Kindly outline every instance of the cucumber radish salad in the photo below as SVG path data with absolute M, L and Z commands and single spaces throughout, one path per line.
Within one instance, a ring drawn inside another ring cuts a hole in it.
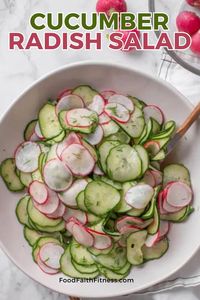
M 154 105 L 147 105 L 142 101 L 132 96 L 125 96 L 112 91 L 104 91 L 100 93 L 88 86 L 79 86 L 73 89 L 67 89 L 61 93 L 56 101 L 48 100 L 39 111 L 37 118 L 29 122 L 24 131 L 24 141 L 15 149 L 14 158 L 8 158 L 1 163 L 1 175 L 8 189 L 13 192 L 25 191 L 26 193 L 19 201 L 16 208 L 17 219 L 24 227 L 24 237 L 32 248 L 33 261 L 46 273 L 52 275 L 61 272 L 68 276 L 76 278 L 94 278 L 100 275 L 113 280 L 120 280 L 128 275 L 132 267 L 140 265 L 150 260 L 160 258 L 167 251 L 169 242 L 167 237 L 171 222 L 178 223 L 185 221 L 193 210 L 191 204 L 193 196 L 189 172 L 186 167 L 180 164 L 173 164 L 163 167 L 167 145 L 176 130 L 175 121 L 166 121 L 162 110 Z

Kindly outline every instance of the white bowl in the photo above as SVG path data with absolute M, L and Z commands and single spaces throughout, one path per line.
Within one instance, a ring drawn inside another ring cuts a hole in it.
M 68 278 L 61 274 L 51 276 L 42 272 L 32 260 L 31 249 L 23 236 L 23 228 L 18 222 L 15 215 L 15 206 L 21 194 L 9 193 L 1 179 L 0 183 L 0 243 L 2 248 L 14 263 L 29 276 L 40 283 L 58 292 L 70 295 L 82 297 L 108 297 L 129 294 L 149 287 L 167 278 L 183 266 L 195 253 L 198 249 L 200 244 L 199 231 L 200 233 L 200 209 L 199 211 L 200 187 L 199 181 L 200 175 L 199 161 L 200 149 L 200 127 L 196 123 L 190 130 L 178 147 L 176 153 L 171 156 L 172 161 L 184 163 L 191 171 L 191 176 L 194 189 L 194 203 L 195 211 L 186 222 L 182 224 L 172 225 L 169 236 L 170 242 L 170 246 L 168 252 L 160 259 L 146 263 L 141 267 L 137 267 L 133 268 L 128 278 L 134 279 L 134 283 L 130 282 L 106 283 L 95 282 L 91 283 L 67 283 L 59 282 L 61 278 Z M 79 63 L 72 65 L 63 67 L 38 81 L 19 97 L 3 117 L 0 123 L 0 161 L 8 157 L 13 156 L 13 152 L 16 147 L 22 140 L 22 133 L 27 122 L 36 117 L 39 110 L 43 103 L 49 98 L 55 98 L 59 91 L 67 87 L 71 88 L 80 84 L 90 84 L 99 90 L 112 89 L 121 93 L 134 95 L 142 99 L 148 103 L 156 104 L 160 106 L 166 114 L 167 118 L 176 120 L 179 125 L 190 112 L 192 108 L 187 102 L 185 98 L 169 85 L 164 82 L 129 68 L 110 64 L 98 63 Z

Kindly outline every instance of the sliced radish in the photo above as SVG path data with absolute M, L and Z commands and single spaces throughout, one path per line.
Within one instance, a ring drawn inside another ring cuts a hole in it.
M 148 106 L 144 107 L 144 111 L 145 119 L 146 123 L 148 123 L 149 119 L 152 118 L 157 121 L 160 125 L 163 124 L 164 120 L 164 115 L 161 109 L 158 107 L 154 105 L 146 105 Z
M 117 121 L 121 123 L 127 123 L 129 121 L 130 117 L 130 113 L 127 108 L 120 104 L 116 103 L 108 103 L 105 107 L 105 113 L 112 119 Z
M 62 91 L 61 91 L 57 98 L 59 100 L 66 96 L 70 95 L 72 92 L 72 90 L 70 89 L 66 89 Z
M 192 196 L 193 194 L 191 189 L 187 184 L 180 182 L 174 182 L 169 186 L 167 195 L 166 200 L 169 205 L 179 208 L 181 208 L 189 204 L 192 200 Z
M 39 145 L 33 142 L 24 142 L 18 147 L 15 153 L 15 160 L 17 168 L 21 171 L 25 173 L 31 173 L 37 170 L 38 168 L 38 162 L 39 156 L 41 152 L 41 149 Z
M 155 180 L 155 184 L 156 186 L 161 184 L 163 180 L 163 177 L 162 172 L 155 170 L 151 170 L 151 174 L 153 175 Z
M 96 113 L 85 108 L 80 108 L 76 109 L 73 109 L 67 112 L 66 115 L 66 120 L 69 125 L 70 126 L 74 127 L 78 127 L 82 128 L 89 127 L 94 124 L 94 116 L 96 116 Z
M 108 124 L 111 120 L 107 115 L 108 114 L 102 113 L 99 117 L 99 124 L 102 125 Z
M 160 146 L 159 142 L 153 141 L 148 141 L 148 142 L 144 144 L 145 149 L 150 153 L 152 157 L 156 156 L 160 150 Z
M 60 202 L 58 197 L 56 193 L 57 192 L 51 191 L 53 190 L 48 189 L 48 197 L 47 201 L 43 204 L 38 204 L 37 202 L 33 201 L 35 207 L 42 213 L 46 215 L 51 214 L 53 214 L 58 209 L 59 203 Z
M 66 228 L 68 232 L 72 234 L 73 230 L 72 232 L 73 228 L 74 224 L 75 224 L 77 223 L 73 220 L 72 219 L 74 218 L 70 218 L 65 224 L 65 228 Z
M 38 265 L 43 272 L 47 274 L 52 275 L 57 274 L 59 271 L 59 269 L 55 269 L 51 268 L 44 264 L 40 258 L 39 253 L 36 260 Z
M 157 241 L 158 243 L 159 237 L 159 232 L 155 233 L 157 234 L 152 235 L 148 235 L 148 236 L 145 242 L 145 246 L 148 247 L 152 247 Z
M 100 168 L 96 162 L 93 172 L 95 175 L 103 176 L 104 174 L 104 173 Z
M 63 217 L 64 213 L 65 215 L 66 210 L 66 206 L 60 201 L 58 207 L 55 212 L 51 214 L 47 214 L 47 217 L 53 219 L 55 219 Z
M 171 205 L 167 202 L 167 198 L 163 196 L 163 208 L 166 212 L 167 210 L 167 213 L 172 213 L 177 212 L 183 208 L 181 207 L 176 207 Z
M 134 110 L 134 105 L 132 101 L 127 97 L 123 95 L 117 94 L 113 94 L 115 95 L 110 96 L 108 100 L 108 103 L 117 103 L 122 105 L 128 110 L 132 113 Z
M 60 259 L 64 251 L 63 247 L 55 243 L 46 243 L 40 248 L 39 255 L 41 260 L 46 266 L 56 270 L 60 268 Z
M 32 142 L 37 142 L 39 139 L 35 132 L 30 136 L 29 141 Z
M 87 222 L 87 215 L 86 213 L 82 211 L 69 208 L 68 207 L 64 215 L 63 214 L 63 218 L 66 222 L 71 221 L 71 219 L 72 217 L 76 219 L 82 223 L 84 226 Z
M 112 96 L 116 93 L 115 92 L 111 90 L 105 90 L 107 91 L 102 91 L 101 94 L 105 100 L 107 100 Z
M 121 228 L 123 228 L 125 226 L 138 226 L 138 227 L 144 223 L 145 222 L 141 219 L 137 217 L 127 216 L 123 216 L 125 217 L 122 217 L 116 221 L 116 227 L 119 232 L 121 232 Z
M 44 137 L 41 131 L 40 127 L 39 122 L 37 122 L 35 128 L 35 132 L 36 136 L 40 139 L 44 139 Z
M 96 145 L 100 143 L 103 138 L 104 134 L 104 132 L 101 126 L 102 125 L 98 125 L 94 132 L 90 134 L 86 135 L 85 136 L 85 140 L 92 145 Z
M 93 247 L 99 250 L 103 250 L 108 248 L 111 247 L 112 243 L 112 241 L 111 237 L 103 233 L 99 232 L 96 231 L 89 228 L 87 230 L 91 233 L 94 238 L 94 242 Z
M 127 246 L 127 237 L 128 236 L 124 235 L 118 240 L 117 244 L 118 242 L 119 246 L 123 247 L 124 248 L 128 247 Z
M 94 168 L 95 164 L 95 160 L 94 159 L 90 153 L 84 146 L 76 144 L 73 144 L 68 147 L 63 151 L 62 155 L 62 159 L 67 165 L 73 174 L 77 176 L 86 176 L 91 173 Z
M 170 223 L 168 221 L 164 221 L 160 220 L 159 231 L 158 230 L 159 236 L 159 240 L 161 239 L 168 234 L 170 227 Z
M 156 185 L 156 181 L 154 176 L 150 170 L 147 170 L 142 180 L 143 181 L 147 184 L 153 187 L 157 186 Z
M 29 193 L 33 199 L 33 200 L 39 204 L 43 204 L 47 201 L 48 197 L 48 189 L 44 183 L 38 181 L 34 181 L 30 184 L 29 189 Z
M 82 99 L 79 96 L 75 95 L 68 95 L 66 96 L 61 98 L 59 102 L 57 103 L 56 108 L 56 113 L 59 114 L 59 112 L 64 111 L 62 110 L 67 111 L 78 108 L 82 108 L 84 107 L 84 103 Z
M 66 165 L 61 161 L 58 159 L 53 159 L 49 161 L 48 161 L 44 167 L 43 172 L 43 174 L 45 182 L 48 186 L 50 188 L 55 191 L 63 191 L 67 189 L 71 186 L 73 177 L 70 171 Z
M 145 184 L 138 184 L 129 189 L 125 196 L 125 201 L 126 201 L 128 205 L 137 209 L 141 209 L 145 208 L 152 198 L 154 193 L 154 189 L 149 185 Z
M 84 228 L 84 226 L 80 225 L 75 223 L 72 229 L 72 232 L 73 236 L 78 243 L 86 247 L 92 247 L 94 244 L 94 239 L 93 235 Z
M 130 225 L 126 225 L 120 228 L 120 233 L 124 235 L 124 234 L 128 234 L 141 230 L 141 228 L 137 226 Z
M 91 110 L 94 111 L 99 115 L 101 115 L 103 113 L 105 105 L 105 102 L 103 98 L 99 95 L 95 95 L 93 99 L 91 104 L 87 107 Z
M 79 193 L 85 189 L 88 183 L 87 180 L 83 179 L 77 179 L 77 180 L 73 182 L 72 186 L 67 190 L 58 194 L 59 197 L 62 202 L 66 205 L 72 207 L 77 207 L 77 204 L 76 199 Z
M 161 215 L 163 214 L 167 214 L 168 213 L 163 207 L 163 191 L 159 193 L 158 198 L 158 205 L 159 211 Z
M 81 141 L 79 136 L 73 132 L 71 132 L 64 140 L 57 145 L 57 147 L 56 151 L 59 158 L 61 158 L 62 153 L 66 148 L 72 144 L 81 144 Z

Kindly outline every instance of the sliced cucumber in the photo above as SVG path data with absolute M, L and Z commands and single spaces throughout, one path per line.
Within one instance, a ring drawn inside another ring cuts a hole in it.
M 84 140 L 82 140 L 82 144 L 90 153 L 95 160 L 96 161 L 98 161 L 98 155 L 95 148 L 89 144 L 89 143 Z
M 98 268 L 101 274 L 105 276 L 107 279 L 112 280 L 120 280 L 128 276 L 129 272 L 129 269 L 126 273 L 122 274 L 118 274 L 112 270 L 107 268 L 100 265 L 98 265 Z
M 141 230 L 143 231 L 138 231 L 133 233 L 128 236 L 127 241 L 127 259 L 130 264 L 135 265 L 139 265 L 143 263 L 143 257 L 142 248 L 145 242 L 147 235 L 147 231 L 145 230 Z
M 39 124 L 41 131 L 43 135 L 46 139 L 51 139 L 60 135 L 63 129 L 62 128 L 60 124 L 56 113 L 55 106 L 49 103 L 48 103 L 43 106 L 39 113 Z
M 122 188 L 121 197 L 119 204 L 115 207 L 114 211 L 118 213 L 125 213 L 131 210 L 132 209 L 127 203 L 125 200 L 125 196 L 128 190 L 136 184 L 136 182 L 127 182 L 125 183 L 124 183 Z
M 8 158 L 1 163 L 0 170 L 0 174 L 6 185 L 9 190 L 14 192 L 18 192 L 24 190 L 24 186 L 17 175 L 16 170 L 15 160 L 12 158 Z
M 85 202 L 85 197 L 84 190 L 80 192 L 76 198 L 77 205 L 79 209 L 86 212 L 88 211 L 86 206 L 85 205 L 84 200 Z
M 99 93 L 91 87 L 87 85 L 80 85 L 73 89 L 72 94 L 77 95 L 80 97 L 81 97 L 85 104 L 87 106 L 92 103 L 94 96 L 98 95 Z
M 19 177 L 21 182 L 25 187 L 29 187 L 29 186 L 32 181 L 32 177 L 31 173 L 25 173 L 20 171 L 19 173 Z
M 108 137 L 112 135 L 117 133 L 120 129 L 120 128 L 115 122 L 111 120 L 111 121 L 108 122 L 110 123 L 104 124 L 102 126 L 104 134 L 104 137 Z
M 166 155 L 165 151 L 163 149 L 159 151 L 156 155 L 157 156 L 155 156 L 150 160 L 155 161 L 160 161 L 165 159 Z
M 109 254 L 113 248 L 113 243 L 112 246 L 106 249 L 100 250 L 97 249 L 92 247 L 90 248 L 88 248 L 88 250 L 92 255 L 96 256 L 103 255 L 101 254 L 105 255 Z
M 146 127 L 146 131 L 145 135 L 141 136 L 141 137 L 138 142 L 138 144 L 143 144 L 148 140 L 152 133 L 153 129 L 153 120 L 151 117 L 148 122 Z
M 150 203 L 150 205 L 148 209 L 142 216 L 143 219 L 148 219 L 153 217 L 154 216 L 155 208 L 157 200 L 158 194 L 161 188 L 161 186 L 157 186 L 154 190 L 154 194 L 152 199 Z
M 179 223 L 184 221 L 189 215 L 190 214 L 193 212 L 193 208 L 189 206 L 182 208 L 181 210 L 175 213 L 172 213 L 160 215 L 161 220 L 165 220 L 170 221 L 175 223 Z
M 98 277 L 99 273 L 98 271 L 90 274 L 87 274 L 78 272 L 72 263 L 72 260 L 70 251 L 70 247 L 68 246 L 65 250 L 65 251 L 60 260 L 61 267 L 61 271 L 66 275 L 75 278 L 86 278 L 86 279 Z
M 103 171 L 106 172 L 107 170 L 106 161 L 110 151 L 115 147 L 121 144 L 120 143 L 119 141 L 107 141 L 103 143 L 102 143 L 100 147 L 99 148 L 99 153 L 101 166 Z
M 135 106 L 142 110 L 146 105 L 143 101 L 137 98 L 132 96 L 128 96 L 129 99 L 131 99 Z
M 95 225 L 101 221 L 101 218 L 93 214 L 89 213 L 87 213 L 88 223 L 91 225 L 89 226 L 94 225 Z
M 35 127 L 37 123 L 37 120 L 33 120 L 29 122 L 26 127 L 24 131 L 24 139 L 25 141 L 29 141 L 31 137 L 34 133 L 35 131 Z
M 29 221 L 28 213 L 27 212 L 27 208 L 30 197 L 31 196 L 27 195 L 25 196 L 19 200 L 19 201 L 16 208 L 16 215 L 18 220 L 21 224 L 26 225 L 29 227 L 31 227 Z
M 118 182 L 116 182 L 104 176 L 97 176 L 96 175 L 95 180 L 100 180 L 112 186 L 118 190 L 121 190 L 122 188 L 122 184 Z
M 135 216 L 136 217 L 140 216 L 144 213 L 145 209 L 139 209 L 133 208 L 127 212 L 127 215 L 131 216 Z
M 83 246 L 79 244 L 73 239 L 70 246 L 70 250 L 72 258 L 77 264 L 85 266 L 89 266 L 94 264 L 95 263 L 93 258 L 92 257 L 91 253 Z
M 156 233 L 157 233 L 157 232 L 159 228 L 160 220 L 160 216 L 158 212 L 157 206 L 155 206 L 154 209 L 154 219 L 152 223 L 152 224 L 149 225 L 147 229 L 148 233 L 152 235 Z
M 52 145 L 48 153 L 47 152 L 46 162 L 50 161 L 50 160 L 58 158 L 57 153 L 57 145 L 55 144 L 56 145 Z
M 120 193 L 114 188 L 112 186 L 100 181 L 93 181 L 88 184 L 85 190 L 85 205 L 90 212 L 98 216 L 102 216 L 106 214 L 115 208 L 115 206 L 119 203 L 120 199 Z
M 44 181 L 41 173 L 39 170 L 40 169 L 36 170 L 37 171 L 33 172 L 31 176 L 32 176 L 32 180 L 34 181 L 38 181 L 43 182 Z
M 164 171 L 163 180 L 163 185 L 166 186 L 169 182 L 174 181 L 181 181 L 190 186 L 191 186 L 190 174 L 188 170 L 185 166 L 178 164 L 171 164 L 165 167 L 163 173 Z
M 98 271 L 98 269 L 96 265 L 94 264 L 85 266 L 83 265 L 78 264 L 77 262 L 72 259 L 71 261 L 76 270 L 81 273 L 86 274 L 93 274 L 93 273 Z
M 41 233 L 29 228 L 30 227 L 24 226 L 24 236 L 27 241 L 28 242 L 30 246 L 32 246 L 37 242 L 39 238 L 43 237 L 47 234 L 43 233 Z
M 37 229 L 40 231 L 48 233 L 52 233 L 61 232 L 65 230 L 65 223 L 64 221 L 60 221 L 60 223 L 58 225 L 54 226 L 42 226 L 36 225 Z
M 112 149 L 109 154 L 107 160 L 107 172 L 109 176 L 112 180 L 120 182 L 124 182 L 134 180 L 140 176 L 142 171 L 142 165 L 141 160 L 136 150 L 134 150 L 131 146 L 124 144 L 122 144 Z
M 142 174 L 144 174 L 147 170 L 149 167 L 149 158 L 148 153 L 144 147 L 140 145 L 136 145 L 135 147 L 134 145 L 134 148 L 137 152 L 141 160 L 142 164 Z
M 106 140 L 119 141 L 121 143 L 125 144 L 129 144 L 131 139 L 130 138 L 122 129 L 119 129 L 117 133 L 114 134 L 107 137 Z
M 151 247 L 143 246 L 142 249 L 144 260 L 148 261 L 149 260 L 157 259 L 161 257 L 165 254 L 168 249 L 169 245 L 168 239 L 166 238 L 158 242 Z

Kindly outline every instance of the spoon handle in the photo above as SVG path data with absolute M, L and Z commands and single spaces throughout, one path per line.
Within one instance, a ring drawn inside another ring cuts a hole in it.
M 72 300 L 80 300 L 80 298 L 74 297 L 69 296 L 69 299 Z
M 177 133 L 181 136 L 183 136 L 191 126 L 197 119 L 200 115 L 200 103 L 199 103 L 192 112 L 187 118 L 185 121 L 178 130 Z

